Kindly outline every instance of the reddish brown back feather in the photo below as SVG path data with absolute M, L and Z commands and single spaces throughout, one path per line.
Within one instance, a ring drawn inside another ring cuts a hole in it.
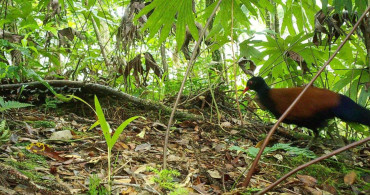
M 339 95 L 331 91 L 325 89 L 321 89 L 313 87 L 310 87 L 305 93 L 300 100 L 286 118 L 286 119 L 295 120 L 303 119 L 311 117 L 317 113 L 336 106 L 339 104 Z M 303 89 L 303 88 L 298 87 L 296 88 L 275 88 L 270 90 L 269 95 L 274 102 L 276 106 L 276 110 L 281 114 L 286 110 Z

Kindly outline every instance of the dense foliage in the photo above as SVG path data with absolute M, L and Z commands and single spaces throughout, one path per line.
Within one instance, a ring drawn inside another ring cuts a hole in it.
M 175 95 L 179 88 L 179 81 L 183 78 L 186 62 L 193 52 L 198 52 L 198 57 L 184 91 L 188 94 L 198 89 L 208 87 L 214 83 L 225 82 L 227 86 L 233 86 L 234 81 L 241 90 L 247 77 L 240 69 L 236 70 L 236 82 L 233 67 L 233 54 L 238 59 L 243 57 L 252 62 L 248 69 L 259 75 L 265 76 L 270 84 L 276 83 L 275 87 L 301 86 L 308 82 L 338 46 L 368 5 L 366 0 L 307 0 L 303 1 L 287 0 L 246 0 L 222 1 L 211 24 L 207 28 L 206 36 L 199 51 L 192 51 L 192 46 L 199 38 L 199 34 L 218 2 L 214 0 L 197 1 L 183 0 L 172 1 L 162 0 L 147 1 L 139 0 L 124 1 L 110 0 L 99 1 L 93 0 L 74 1 L 70 0 L 44 0 L 35 1 L 13 0 L 0 2 L 0 64 L 1 78 L 19 82 L 34 78 L 31 73 L 35 72 L 44 79 L 57 79 L 80 80 L 95 82 L 102 82 L 137 96 L 160 100 L 167 95 Z M 315 84 L 345 94 L 365 107 L 369 101 L 369 47 L 367 43 L 366 24 L 362 24 Z

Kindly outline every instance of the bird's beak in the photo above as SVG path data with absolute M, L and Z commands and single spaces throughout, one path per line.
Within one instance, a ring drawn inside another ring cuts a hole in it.
M 250 87 L 247 87 L 243 90 L 243 94 L 250 89 L 248 88 Z

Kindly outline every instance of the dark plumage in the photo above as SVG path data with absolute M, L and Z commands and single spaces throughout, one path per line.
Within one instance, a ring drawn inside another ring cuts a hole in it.
M 364 125 L 370 126 L 370 111 L 363 107 L 357 104 L 349 98 L 343 95 L 324 89 L 314 87 L 310 87 L 283 121 L 285 123 L 306 127 L 313 130 L 316 138 L 318 135 L 318 128 L 326 125 L 326 121 L 335 117 L 342 119 L 343 121 L 360 123 Z M 261 77 L 253 77 L 248 81 L 246 89 L 242 92 L 244 93 L 248 90 L 251 89 L 257 92 L 261 104 L 267 108 L 276 118 L 280 117 L 300 93 L 303 89 L 302 87 L 288 88 L 279 88 L 271 89 Z

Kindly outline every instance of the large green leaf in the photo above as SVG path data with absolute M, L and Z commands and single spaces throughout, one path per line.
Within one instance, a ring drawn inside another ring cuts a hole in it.
M 153 12 L 142 29 L 142 31 L 149 30 L 149 39 L 153 38 L 160 30 L 159 44 L 166 40 L 173 25 L 176 24 L 176 38 L 178 49 L 181 47 L 184 42 L 185 38 L 186 27 L 188 27 L 191 34 L 196 41 L 198 38 L 198 31 L 196 27 L 195 22 L 194 16 L 192 10 L 192 0 L 179 0 L 175 1 L 161 0 L 155 0 L 143 9 L 135 16 L 134 20 L 138 19 L 145 14 L 153 10 Z

